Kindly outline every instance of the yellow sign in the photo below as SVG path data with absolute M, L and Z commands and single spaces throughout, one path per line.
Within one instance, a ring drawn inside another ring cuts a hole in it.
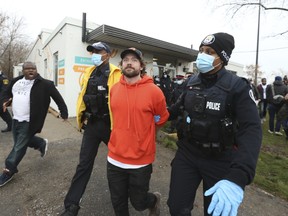
M 90 66 L 78 65 L 74 65 L 73 67 L 73 71 L 76 72 L 85 72 L 85 69 L 89 67 L 92 67 Z
M 59 70 L 59 75 L 64 75 L 65 74 L 65 70 L 66 69 L 62 68 L 60 69 Z
M 58 80 L 58 84 L 64 84 L 65 83 L 65 79 L 63 78 L 59 78 Z

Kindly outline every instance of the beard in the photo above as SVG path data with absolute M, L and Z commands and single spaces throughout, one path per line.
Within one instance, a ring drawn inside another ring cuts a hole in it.
M 142 72 L 139 70 L 138 71 L 133 68 L 129 67 L 130 68 L 124 68 L 126 69 L 122 70 L 122 72 L 124 75 L 125 76 L 129 78 L 134 78 L 132 77 L 140 76 L 138 75 Z

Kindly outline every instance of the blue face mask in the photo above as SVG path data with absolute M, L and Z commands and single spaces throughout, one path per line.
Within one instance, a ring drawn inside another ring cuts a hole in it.
M 206 73 L 214 69 L 213 63 L 215 59 L 215 57 L 207 54 L 205 53 L 198 53 L 198 55 L 196 61 L 196 65 L 200 73 Z
M 92 63 L 96 66 L 100 66 L 103 62 L 102 59 L 102 55 L 100 54 L 93 53 L 91 57 L 91 59 Z

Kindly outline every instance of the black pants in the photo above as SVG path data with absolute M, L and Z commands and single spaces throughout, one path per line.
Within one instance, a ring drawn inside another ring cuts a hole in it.
M 97 119 L 93 120 L 89 120 L 86 127 L 84 132 L 81 146 L 79 163 L 77 166 L 76 172 L 72 180 L 71 185 L 64 201 L 65 208 L 67 208 L 72 204 L 78 205 L 84 193 L 92 172 L 93 167 L 96 155 L 98 151 L 99 145 L 102 141 L 107 145 L 110 137 L 110 124 L 102 119 Z
M 194 203 L 197 190 L 202 180 L 203 180 L 203 193 L 210 188 L 216 183 L 223 178 L 229 168 L 231 160 L 229 159 L 231 155 L 229 156 L 225 156 L 219 160 L 207 159 L 202 157 L 196 156 L 197 154 L 186 153 L 188 151 L 179 148 L 171 164 L 172 168 L 171 173 L 171 178 L 169 195 L 168 202 L 169 209 L 172 216 L 191 216 L 191 212 L 193 208 Z M 204 215 L 210 215 L 206 212 L 211 201 L 212 196 L 207 197 L 203 195 L 204 197 Z
M 3 120 L 4 121 L 6 122 L 8 128 L 11 129 L 12 127 L 12 118 L 7 108 L 5 112 L 4 113 L 1 105 L 0 107 L 0 116 Z
M 152 164 L 138 169 L 123 169 L 113 165 L 107 162 L 107 175 L 112 203 L 114 210 L 116 216 L 129 216 L 128 203 L 128 198 L 130 198 L 131 203 L 134 208 L 138 211 L 142 211 L 148 208 L 154 207 L 156 202 L 156 196 L 153 194 L 148 192 L 149 190 L 149 185 L 152 172 Z

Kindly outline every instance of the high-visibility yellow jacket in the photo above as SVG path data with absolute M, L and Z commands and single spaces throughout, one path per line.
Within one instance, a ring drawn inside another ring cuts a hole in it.
M 97 66 L 93 66 L 86 69 L 83 77 L 80 83 L 81 88 L 81 92 L 79 94 L 77 102 L 76 112 L 76 116 L 77 124 L 79 128 L 79 130 L 82 128 L 83 124 L 81 121 L 82 116 L 86 108 L 83 98 L 86 92 L 88 81 L 92 72 L 93 72 L 96 67 Z M 108 81 L 107 85 L 110 90 L 112 86 L 120 80 L 121 74 L 121 69 L 110 63 L 109 65 L 110 71 L 109 78 L 108 76 Z M 110 108 L 110 99 L 108 95 L 108 105 Z

